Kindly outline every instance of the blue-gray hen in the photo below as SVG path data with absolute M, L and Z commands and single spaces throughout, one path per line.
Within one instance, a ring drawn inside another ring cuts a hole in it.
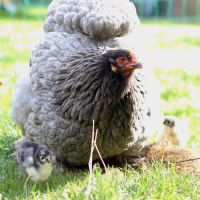
M 145 141 L 149 137 L 145 131 L 146 123 L 150 113 L 148 108 L 146 83 L 143 74 L 143 70 L 134 70 L 141 67 L 133 48 L 132 40 L 135 28 L 139 21 L 133 4 L 127 0 L 115 0 L 111 1 L 105 0 L 53 0 L 49 7 L 44 27 L 45 32 L 39 44 L 35 46 L 32 53 L 30 65 L 30 78 L 22 81 L 18 86 L 13 99 L 13 105 L 12 114 L 13 120 L 20 124 L 27 140 L 47 145 L 55 153 L 57 158 L 63 163 L 78 166 L 88 164 L 92 130 L 92 121 L 95 120 L 95 125 L 99 130 L 97 145 L 104 159 L 105 158 L 112 157 L 120 154 L 132 146 L 135 151 L 135 155 L 139 152 Z M 97 155 L 94 155 L 94 159 L 97 159 Z

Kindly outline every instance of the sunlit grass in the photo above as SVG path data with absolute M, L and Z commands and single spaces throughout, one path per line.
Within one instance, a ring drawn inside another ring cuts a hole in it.
M 199 127 L 200 121 L 200 69 L 199 62 L 200 42 L 200 26 L 194 24 L 192 25 L 172 23 L 143 23 L 141 29 L 143 42 L 147 50 L 147 55 L 150 61 L 148 66 L 153 68 L 161 86 L 161 111 L 167 115 L 173 115 L 181 119 L 189 119 L 191 136 L 189 144 L 194 147 L 200 148 L 200 131 Z M 46 8 L 35 8 L 27 9 L 23 8 L 14 16 L 9 16 L 5 13 L 0 12 L 0 24 L 1 28 L 0 33 L 0 79 L 4 81 L 4 84 L 0 86 L 0 187 L 0 193 L 6 199 L 25 199 L 25 192 L 24 181 L 20 179 L 17 165 L 15 160 L 10 156 L 13 152 L 11 145 L 12 142 L 21 137 L 21 131 L 11 120 L 9 116 L 11 105 L 10 103 L 17 80 L 25 75 L 32 49 L 34 45 L 38 43 L 42 33 L 42 27 Z M 172 165 L 169 169 L 164 168 L 161 163 L 156 163 L 147 170 L 136 171 L 128 168 L 124 170 L 111 168 L 108 173 L 103 174 L 99 167 L 96 168 L 94 186 L 88 199 L 173 199 L 192 199 L 196 200 L 200 199 L 200 181 L 198 177 L 177 172 Z M 64 174 L 54 173 L 50 178 L 47 186 L 32 185 L 29 199 L 85 199 L 85 192 L 88 181 L 88 171 L 70 171 Z

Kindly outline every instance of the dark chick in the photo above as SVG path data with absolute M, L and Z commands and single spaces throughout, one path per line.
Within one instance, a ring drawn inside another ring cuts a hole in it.
M 55 161 L 55 157 L 52 152 L 46 146 L 31 142 L 24 142 L 19 149 L 17 154 L 17 158 L 22 176 L 25 177 L 29 176 L 31 180 L 35 182 L 41 181 L 45 181 L 51 175 L 53 167 L 53 165 Z

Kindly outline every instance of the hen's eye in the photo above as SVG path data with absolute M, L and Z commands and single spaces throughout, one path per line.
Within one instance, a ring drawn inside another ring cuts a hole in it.
M 121 57 L 120 60 L 121 61 L 125 61 L 125 57 Z

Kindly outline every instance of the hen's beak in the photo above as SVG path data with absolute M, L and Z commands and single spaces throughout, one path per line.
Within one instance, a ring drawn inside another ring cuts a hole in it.
M 141 63 L 137 62 L 139 63 L 133 64 L 129 65 L 134 69 L 141 69 L 143 67 Z

